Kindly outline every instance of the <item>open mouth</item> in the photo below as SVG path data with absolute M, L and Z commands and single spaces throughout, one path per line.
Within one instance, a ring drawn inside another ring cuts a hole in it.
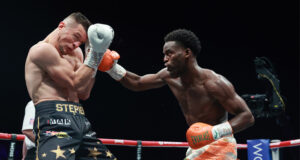
M 68 47 L 65 48 L 66 52 L 71 52 L 72 50 L 72 48 Z
M 167 69 L 170 73 L 171 72 L 174 70 L 170 67 L 167 67 Z

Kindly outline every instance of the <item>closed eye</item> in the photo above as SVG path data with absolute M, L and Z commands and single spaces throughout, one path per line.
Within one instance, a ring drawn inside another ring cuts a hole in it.
M 82 44 L 85 43 L 79 40 L 81 39 L 81 35 L 79 33 L 75 33 L 74 36 L 76 41 L 80 41 L 81 45 Z

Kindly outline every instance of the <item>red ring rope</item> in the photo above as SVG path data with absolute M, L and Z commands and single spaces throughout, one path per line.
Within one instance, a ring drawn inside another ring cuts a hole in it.
M 178 142 L 160 141 L 141 141 L 143 147 L 182 147 L 186 148 L 188 147 L 188 143 L 186 142 Z M 114 139 L 98 138 L 104 143 L 102 144 L 113 145 L 132 146 L 137 146 L 138 142 L 137 140 L 128 140 L 118 139 Z M 296 139 L 294 140 L 290 140 L 273 143 L 270 143 L 270 148 L 279 148 L 296 146 L 300 146 L 300 139 Z M 0 140 L 11 140 L 13 134 L 12 134 L 4 133 L 0 133 Z M 15 135 L 16 135 L 16 140 L 21 141 L 23 141 L 25 137 L 25 136 L 21 134 L 14 134 Z M 237 144 L 237 148 L 240 149 L 247 149 L 247 144 Z

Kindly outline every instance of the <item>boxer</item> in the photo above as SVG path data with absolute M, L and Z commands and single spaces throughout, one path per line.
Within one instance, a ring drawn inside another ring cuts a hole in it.
M 127 70 L 117 63 L 120 56 L 114 51 L 107 51 L 99 66 L 99 70 L 107 73 L 114 79 L 118 81 L 125 87 L 134 91 L 143 91 L 168 85 L 171 90 L 178 101 L 187 123 L 190 127 L 186 134 L 190 147 L 187 152 L 186 159 L 190 160 L 195 159 L 215 160 L 232 159 L 236 160 L 237 156 L 236 147 L 236 142 L 232 134 L 242 131 L 254 124 L 254 119 L 252 113 L 243 99 L 236 93 L 233 85 L 223 76 L 210 69 L 200 67 L 197 62 L 197 57 L 201 50 L 200 42 L 197 36 L 191 31 L 184 29 L 177 29 L 167 34 L 164 39 L 165 42 L 163 48 L 165 68 L 153 74 L 148 74 L 141 76 Z M 228 113 L 234 115 L 233 119 L 228 120 Z
M 102 143 L 96 136 L 96 133 L 92 131 L 91 124 L 85 115 L 84 108 L 79 102 L 79 100 L 87 100 L 95 81 L 95 74 L 105 51 L 110 45 L 114 36 L 114 30 L 108 25 L 99 23 L 91 25 L 90 21 L 80 12 L 75 12 L 64 19 L 55 30 L 50 33 L 47 37 L 30 48 L 25 65 L 25 78 L 28 92 L 35 105 L 36 111 L 36 116 L 34 124 L 34 130 L 36 134 L 36 159 L 69 159 L 67 160 L 82 159 L 115 160 L 116 158 Z M 86 43 L 86 57 L 83 61 L 83 53 L 79 46 Z

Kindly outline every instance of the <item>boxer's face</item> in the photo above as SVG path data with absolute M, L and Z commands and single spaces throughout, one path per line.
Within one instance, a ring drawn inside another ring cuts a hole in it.
M 79 24 L 72 26 L 66 26 L 60 29 L 58 40 L 58 45 L 59 49 L 62 54 L 71 54 L 77 48 L 87 40 L 87 35 L 82 25 Z
M 184 71 L 185 65 L 185 58 L 184 54 L 185 50 L 181 45 L 179 45 L 174 41 L 170 41 L 165 43 L 163 49 L 164 57 L 164 61 L 165 65 L 171 76 L 171 77 L 175 78 L 180 76 Z

